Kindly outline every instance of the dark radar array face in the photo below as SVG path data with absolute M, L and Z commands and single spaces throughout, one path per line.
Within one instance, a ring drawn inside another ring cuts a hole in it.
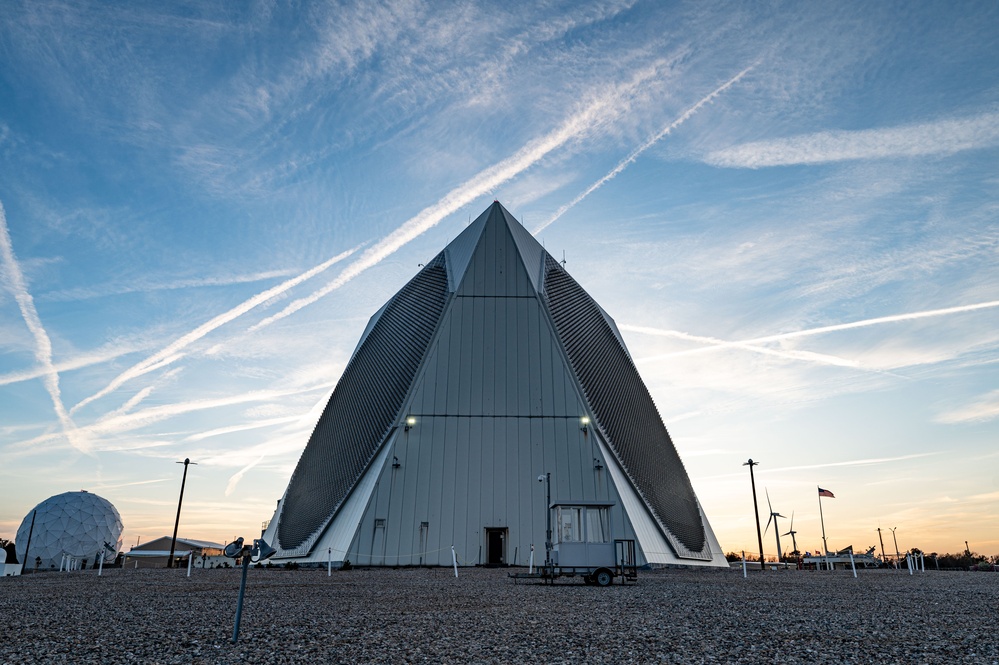
M 447 297 L 447 278 L 444 256 L 442 252 L 392 299 L 346 368 L 314 431 L 293 475 L 282 508 L 278 534 L 281 548 L 293 549 L 301 546 L 322 529 L 341 505 L 377 452 L 380 444 L 392 427 L 439 320 Z
M 596 303 L 549 254 L 546 258 L 545 291 L 556 328 L 585 394 L 622 465 L 654 513 L 661 526 L 666 528 L 686 550 L 685 555 L 700 558 L 710 558 L 699 508 L 687 474 L 649 393 L 633 364 Z

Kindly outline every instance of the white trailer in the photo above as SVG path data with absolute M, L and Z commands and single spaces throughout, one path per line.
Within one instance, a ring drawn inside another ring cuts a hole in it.
M 550 539 L 546 546 L 546 560 L 536 573 L 510 575 L 517 578 L 538 578 L 549 584 L 559 577 L 581 577 L 584 583 L 608 587 L 617 577 L 624 583 L 637 580 L 637 567 L 635 541 L 630 539 L 612 539 L 611 509 L 614 503 L 584 501 L 551 503 L 549 507 L 549 524 L 554 523 L 554 533 L 549 529 Z

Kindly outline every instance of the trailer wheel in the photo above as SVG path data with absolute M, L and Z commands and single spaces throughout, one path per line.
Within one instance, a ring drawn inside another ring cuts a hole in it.
M 606 569 L 599 569 L 593 574 L 592 578 L 598 586 L 605 587 L 611 585 L 613 578 L 612 573 Z

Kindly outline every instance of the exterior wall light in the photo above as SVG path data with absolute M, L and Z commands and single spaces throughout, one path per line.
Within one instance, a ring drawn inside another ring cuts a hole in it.
M 588 427 L 590 420 L 588 416 L 582 416 L 580 420 L 581 424 L 581 430 L 584 434 L 588 432 Z
M 405 423 L 404 431 L 408 432 L 411 428 L 415 426 L 416 422 L 416 418 L 413 416 L 408 416 Z
M 604 467 L 600 459 L 598 458 L 594 458 L 594 469 L 599 471 L 603 469 Z

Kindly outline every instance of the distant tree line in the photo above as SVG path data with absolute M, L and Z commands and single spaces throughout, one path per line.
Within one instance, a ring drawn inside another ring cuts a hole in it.
M 999 569 L 999 555 L 987 556 L 966 550 L 959 553 L 953 553 L 939 554 L 935 553 L 923 554 L 928 568 L 930 564 L 931 559 L 940 570 L 967 570 L 990 571 Z M 910 552 L 917 555 L 922 552 L 915 548 Z
M 924 563 L 927 569 L 952 570 L 999 571 L 999 555 L 987 556 L 966 550 L 962 552 L 942 554 L 934 553 L 924 553 L 919 548 L 913 548 L 906 553 L 918 556 L 923 553 Z M 729 563 L 742 561 L 742 553 L 728 552 L 724 555 Z M 758 561 L 760 556 L 747 552 L 746 561 Z M 776 561 L 776 557 L 767 557 L 767 561 Z

